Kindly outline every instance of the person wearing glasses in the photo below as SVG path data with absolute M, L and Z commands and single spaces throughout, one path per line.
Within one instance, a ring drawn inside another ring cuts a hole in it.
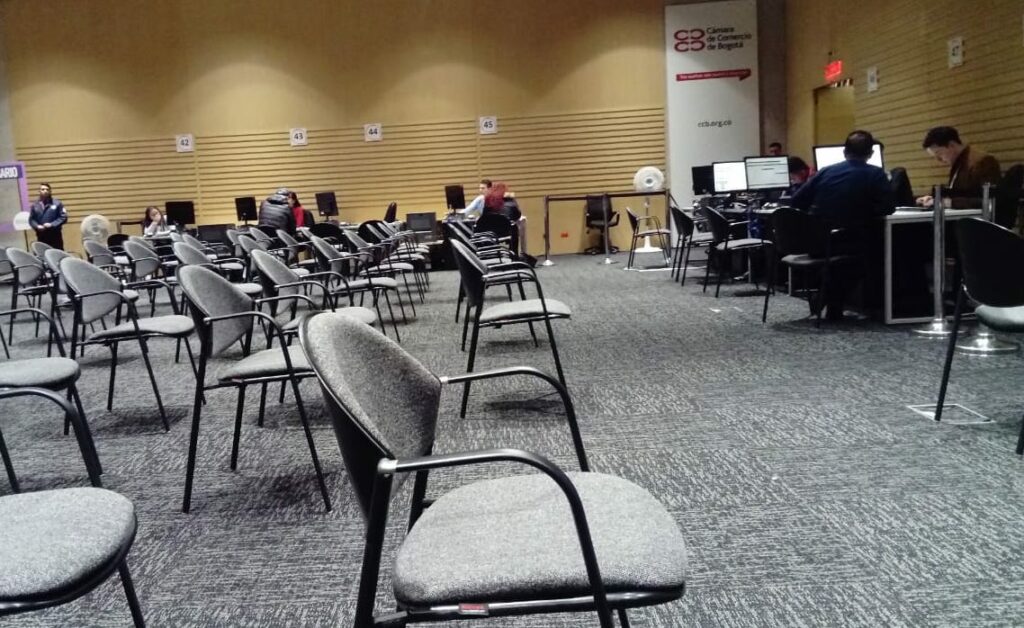
M 945 126 L 929 129 L 921 145 L 931 157 L 950 168 L 948 181 L 949 195 L 943 199 L 946 208 L 982 208 L 982 191 L 984 183 L 997 184 L 1001 178 L 1000 164 L 995 157 L 977 148 L 963 143 L 956 128 Z M 916 199 L 917 204 L 924 207 L 931 207 L 934 203 L 933 195 L 926 195 Z

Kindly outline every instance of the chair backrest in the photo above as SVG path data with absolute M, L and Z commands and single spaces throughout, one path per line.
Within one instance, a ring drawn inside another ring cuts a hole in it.
M 110 248 L 121 247 L 125 241 L 130 237 L 126 234 L 116 233 L 108 236 L 107 241 L 107 246 Z
M 60 273 L 60 262 L 65 258 L 72 257 L 71 254 L 59 249 L 52 248 L 44 251 L 44 260 L 47 267 L 57 278 L 56 285 L 59 292 L 66 293 L 67 289 L 66 283 Z
M 300 340 L 310 365 L 320 382 L 346 467 L 357 493 L 364 515 L 368 513 L 377 464 L 381 458 L 409 458 L 429 454 L 434 444 L 441 393 L 440 380 L 400 346 L 371 327 L 340 314 L 324 313 L 307 318 L 300 326 Z
M 227 238 L 230 243 L 235 246 L 239 246 L 239 238 L 240 232 L 235 229 L 228 229 L 224 232 Z
M 86 295 L 103 291 L 112 291 L 120 293 L 121 289 L 120 282 L 102 269 L 87 262 L 73 257 L 65 257 L 60 263 L 61 274 L 70 291 L 79 295 Z M 84 323 L 90 323 L 116 310 L 122 304 L 122 299 L 114 294 L 102 294 L 82 299 L 80 305 L 81 319 L 77 322 Z
M 360 237 L 369 242 L 376 244 L 381 242 L 388 237 L 384 231 L 379 227 L 382 221 L 371 220 L 361 223 L 358 229 L 358 233 Z
M 146 247 L 155 252 L 156 248 L 154 244 L 150 241 L 140 236 L 135 236 L 133 235 L 128 237 L 125 243 L 130 241 L 136 243 Z
M 309 227 L 311 235 L 323 238 L 332 238 L 341 239 L 343 231 L 338 225 L 325 222 L 313 224 Z
M 708 207 L 703 210 L 712 235 L 713 241 L 717 243 L 723 242 L 729 239 L 729 230 L 730 228 L 728 220 L 718 210 Z
M 272 242 L 273 238 L 268 234 L 260 227 L 250 228 L 248 235 L 252 238 L 259 242 L 263 242 L 268 243 Z
M 169 237 L 172 243 L 184 242 L 182 233 L 171 231 L 173 232 L 169 232 Z
M 19 285 L 24 286 L 30 286 L 36 283 L 44 273 L 44 267 L 42 261 L 37 257 L 17 247 L 11 247 L 7 249 L 7 256 L 13 267 L 17 269 L 17 280 Z
M 1024 305 L 1024 239 L 1004 227 L 975 218 L 964 218 L 956 222 L 957 240 L 961 259 L 963 283 L 970 297 L 978 303 L 996 307 L 1014 307 Z
M 587 227 L 592 227 L 595 223 L 606 224 L 610 222 L 613 211 L 610 197 L 606 195 L 588 195 L 585 202 L 585 217 Z
M 825 227 L 819 219 L 804 212 L 790 207 L 781 207 L 772 213 L 773 241 L 776 253 L 780 256 L 795 254 L 802 254 L 823 255 L 825 251 Z
M 313 244 L 314 254 L 321 269 L 341 272 L 340 262 L 344 256 L 328 242 L 322 238 L 311 234 L 310 240 Z
M 639 216 L 633 212 L 628 206 L 626 210 L 630 222 L 631 228 L 634 234 L 638 232 L 639 226 Z
M 1004 227 L 1012 229 L 1020 219 L 1021 200 L 1024 193 L 1024 165 L 1018 164 L 1007 169 L 996 189 L 994 200 L 994 222 Z
M 243 313 L 252 310 L 252 299 L 244 294 L 241 290 L 216 272 L 201 266 L 184 266 L 178 270 L 177 276 L 181 287 L 187 298 L 196 327 L 203 331 L 200 335 L 206 355 L 212 357 L 220 354 L 252 330 L 254 317 L 242 317 L 212 323 L 212 334 L 202 319 L 209 317 Z
M 133 263 L 133 268 L 136 278 L 140 279 L 156 272 L 160 267 L 161 261 L 153 249 L 130 238 L 123 243 L 124 250 L 126 254 Z
M 683 239 L 687 239 L 691 237 L 695 228 L 695 221 L 681 209 L 674 205 L 670 205 L 670 213 L 678 235 Z
M 451 243 L 462 282 L 466 295 L 468 304 L 472 307 L 479 306 L 483 299 L 484 285 L 483 277 L 488 273 L 487 267 L 471 249 L 458 240 L 453 240 Z
M 297 286 L 284 288 L 277 288 L 281 285 L 300 281 L 300 277 L 277 257 L 265 251 L 256 250 L 252 252 L 252 261 L 258 271 L 259 276 L 264 289 L 264 293 L 270 295 L 289 295 L 298 293 L 299 289 Z
M 115 264 L 114 254 L 109 248 L 93 240 L 84 240 L 83 245 L 89 261 L 96 265 L 111 265 Z
M 503 215 L 489 211 L 485 211 L 476 222 L 474 229 L 475 232 L 492 232 L 499 238 L 507 237 L 511 236 L 515 228 L 510 220 Z
M 240 234 L 238 238 L 239 243 L 245 255 L 249 256 L 254 250 L 266 250 L 266 245 L 249 236 L 248 234 Z
M 0 247 L 0 275 L 6 275 L 10 274 L 13 270 L 13 265 L 8 258 L 6 252 L 6 247 Z
M 32 253 L 38 257 L 38 258 L 43 259 L 46 251 L 51 249 L 54 247 L 38 240 L 31 243 L 31 247 Z
M 286 231 L 281 229 L 277 229 L 276 234 L 277 238 L 286 246 L 293 249 L 297 247 L 301 247 L 301 244 L 291 235 Z
M 189 234 L 181 234 L 181 241 L 188 245 L 201 251 L 203 251 L 206 249 L 206 245 L 201 241 L 197 238 Z
M 194 265 L 205 266 L 211 265 L 209 258 L 199 249 L 185 242 L 175 242 L 173 245 L 173 251 L 180 264 L 184 266 L 190 266 Z
M 388 205 L 384 216 L 383 221 L 389 223 L 395 222 L 397 219 L 397 215 L 398 207 L 397 202 L 392 201 Z

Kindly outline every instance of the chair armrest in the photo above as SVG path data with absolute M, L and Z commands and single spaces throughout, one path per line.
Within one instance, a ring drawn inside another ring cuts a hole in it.
M 174 314 L 179 314 L 178 306 L 174 297 L 174 293 L 169 283 L 160 279 L 149 279 L 135 282 L 128 282 L 122 285 L 126 288 L 132 289 L 137 288 L 162 287 L 166 290 Z
M 268 314 L 257 310 L 250 310 L 250 311 L 207 317 L 202 318 L 203 324 L 212 327 L 213 323 L 220 321 L 250 317 L 261 319 L 268 324 L 282 341 L 278 344 L 284 355 L 287 369 L 292 372 L 293 368 L 287 343 L 283 341 L 284 335 L 280 326 L 274 318 Z
M 526 375 L 540 378 L 552 386 L 560 397 L 565 409 L 581 470 L 585 472 L 590 471 L 578 425 L 575 408 L 566 388 L 554 377 L 536 368 L 527 366 L 516 366 L 496 369 L 474 373 L 469 373 L 453 376 L 445 376 L 439 377 L 442 385 L 521 375 Z
M 281 295 L 270 297 L 265 297 L 253 300 L 257 305 L 261 305 L 264 303 L 269 303 L 290 300 L 299 300 L 307 302 L 314 310 L 316 306 L 312 299 L 305 295 L 299 294 L 293 294 L 291 295 Z

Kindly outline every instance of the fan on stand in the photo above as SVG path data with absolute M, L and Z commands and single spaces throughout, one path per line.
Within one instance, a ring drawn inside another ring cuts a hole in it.
M 91 240 L 106 246 L 110 230 L 110 225 L 108 220 L 105 216 L 98 214 L 92 214 L 84 218 L 80 226 L 82 241 Z
M 654 193 L 663 191 L 665 180 L 665 176 L 661 170 L 652 166 L 641 167 L 635 174 L 633 181 L 635 192 L 650 193 Z M 661 252 L 661 247 L 652 246 L 650 236 L 646 236 L 642 247 L 635 249 L 634 253 L 650 253 Z M 644 196 L 644 216 L 649 215 L 650 205 L 650 196 Z

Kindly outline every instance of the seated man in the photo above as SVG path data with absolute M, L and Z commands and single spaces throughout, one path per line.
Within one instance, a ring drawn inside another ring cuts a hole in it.
M 981 208 L 983 183 L 998 184 L 1001 178 L 1000 164 L 993 156 L 977 148 L 963 144 L 957 130 L 952 127 L 936 127 L 928 131 L 921 146 L 933 157 L 941 163 L 950 167 L 948 186 L 950 190 L 950 197 L 944 199 L 944 205 L 948 208 Z M 931 207 L 934 199 L 930 194 L 917 199 L 917 205 Z
M 457 210 L 457 213 L 468 219 L 473 219 L 478 218 L 485 208 L 485 201 L 487 193 L 491 190 L 493 185 L 491 179 L 482 179 L 479 186 L 479 195 L 473 199 L 465 209 Z
M 820 217 L 829 228 L 846 228 L 845 237 L 834 243 L 833 254 L 844 253 L 864 255 L 868 245 L 867 226 L 877 218 L 893 213 L 895 209 L 887 176 L 883 169 L 869 164 L 868 160 L 873 154 L 874 139 L 870 133 L 859 130 L 851 133 L 846 139 L 844 149 L 845 160 L 822 169 L 799 188 L 791 199 L 792 206 Z M 841 319 L 845 295 L 853 286 L 852 268 L 836 269 L 831 278 L 829 293 L 825 295 L 828 308 L 826 314 L 829 319 Z

